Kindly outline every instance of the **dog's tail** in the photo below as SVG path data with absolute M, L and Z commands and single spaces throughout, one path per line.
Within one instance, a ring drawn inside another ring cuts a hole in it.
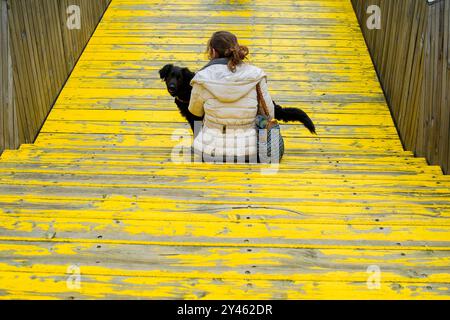
M 281 120 L 287 122 L 299 121 L 300 122 L 313 134 L 317 134 L 315 126 L 313 122 L 310 118 L 303 110 L 296 108 L 284 108 L 278 105 L 275 105 L 275 111 L 276 119 Z

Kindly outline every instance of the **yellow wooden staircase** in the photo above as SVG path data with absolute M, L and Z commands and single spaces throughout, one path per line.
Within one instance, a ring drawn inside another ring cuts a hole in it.
M 194 298 L 291 299 L 356 298 L 365 299 L 450 298 L 450 180 L 439 169 L 403 150 L 349 0 L 247 0 L 189 0 L 185 1 L 113 0 L 33 145 L 23 145 L 18 151 L 5 151 L 0 160 L 0 298 Z M 284 125 L 287 153 L 276 174 L 267 176 L 262 165 L 181 163 L 173 162 L 172 150 L 181 143 L 176 137 L 189 134 L 189 130 L 158 77 L 157 71 L 168 61 L 196 70 L 206 63 L 204 52 L 207 39 L 213 32 L 222 29 L 232 31 L 252 50 L 251 61 L 268 72 L 272 97 L 282 105 L 300 107 L 311 115 L 318 127 L 318 136 L 312 136 L 300 125 Z

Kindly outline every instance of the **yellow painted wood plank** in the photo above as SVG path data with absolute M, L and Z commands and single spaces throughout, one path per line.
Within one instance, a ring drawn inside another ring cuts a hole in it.
M 438 224 L 447 225 L 448 215 L 450 211 L 450 207 L 437 207 L 421 205 L 374 205 L 370 204 L 349 206 L 344 203 L 335 203 L 330 205 L 319 203 L 304 203 L 260 206 L 252 205 L 189 203 L 178 203 L 170 200 L 164 207 L 157 202 L 136 201 L 125 197 L 111 197 L 99 200 L 89 200 L 59 197 L 24 197 L 20 195 L 5 196 L 0 194 L 0 203 L 3 205 L 0 210 L 0 214 L 8 216 L 22 216 L 53 217 L 56 210 L 59 216 L 66 218 L 122 220 L 123 219 L 141 220 L 204 221 L 227 221 L 238 222 L 243 220 L 270 221 L 289 223 L 298 223 L 303 220 L 315 223 L 320 220 L 333 224 L 342 224 L 351 223 L 368 225 L 373 224 L 381 225 L 385 224 L 394 225 L 433 225 Z M 405 224 L 405 219 L 409 220 Z
M 417 283 L 410 284 L 398 282 L 385 283 L 381 290 L 367 290 L 367 282 L 337 282 L 293 281 L 288 284 L 284 281 L 256 280 L 252 281 L 234 280 L 204 279 L 200 277 L 181 281 L 178 276 L 156 277 L 94 276 L 88 275 L 84 277 L 83 286 L 78 290 L 67 290 L 67 276 L 58 272 L 52 273 L 39 273 L 32 277 L 31 273 L 3 272 L 0 275 L 1 290 L 7 294 L 6 298 L 13 299 L 138 299 L 221 299 L 225 298 L 238 300 L 297 299 L 352 299 L 356 296 L 360 299 L 441 299 L 445 300 L 448 298 L 449 284 L 443 283 L 433 285 Z
M 270 87 L 275 93 L 287 91 L 325 90 L 329 92 L 339 92 L 360 93 L 375 92 L 382 93 L 381 88 L 378 83 L 366 81 L 367 82 L 348 82 L 345 87 L 342 87 L 342 83 L 335 81 L 331 81 L 327 82 L 323 81 L 319 81 L 315 82 L 311 80 L 309 81 L 280 81 L 270 79 Z M 157 89 L 164 88 L 165 84 L 161 80 L 155 71 L 154 77 L 151 79 L 135 78 L 115 79 L 98 77 L 84 78 L 73 78 L 67 82 L 65 88 L 71 88 L 75 89 L 80 88 L 122 88 Z
M 321 28 L 317 26 L 307 27 L 309 26 L 301 27 L 296 30 L 292 28 L 283 31 L 281 28 L 277 28 L 276 32 L 270 29 L 256 30 L 257 28 L 250 30 L 245 26 L 236 26 L 216 25 L 208 27 L 207 25 L 199 25 L 192 24 L 183 28 L 178 25 L 163 24 L 156 27 L 151 28 L 145 23 L 131 25 L 131 23 L 123 24 L 114 24 L 110 23 L 96 32 L 95 37 L 131 36 L 154 37 L 169 37 L 173 40 L 177 38 L 191 37 L 193 32 L 201 32 L 204 34 L 212 34 L 215 30 L 224 29 L 234 33 L 240 39 L 246 39 L 251 43 L 257 43 L 257 41 L 269 38 L 276 40 L 291 39 L 311 39 L 333 38 L 341 40 L 361 40 L 361 35 L 355 32 L 353 33 L 348 29 L 337 30 L 336 28 Z M 358 52 L 366 52 L 366 48 L 354 48 L 353 52 L 351 47 L 344 51 L 344 48 L 340 48 L 339 52 L 343 53 L 348 51 L 353 53 Z M 259 49 L 254 46 L 253 51 Z
M 0 160 L 0 298 L 267 298 L 340 298 L 385 299 L 445 298 L 449 297 L 450 179 L 437 167 L 428 165 L 402 148 L 349 0 L 255 1 L 244 7 L 211 0 L 193 0 L 165 2 L 154 0 L 113 0 L 57 102 L 34 145 L 23 145 L 18 151 L 5 151 Z M 171 62 L 197 70 L 205 64 L 204 46 L 209 35 L 218 29 L 235 31 L 243 43 L 250 46 L 253 61 L 270 75 L 272 96 L 283 105 L 303 108 L 317 121 L 319 137 L 312 137 L 299 125 L 282 125 L 288 151 L 276 174 L 268 177 L 261 173 L 265 165 L 184 163 L 174 163 L 170 152 L 181 143 L 172 134 L 186 136 L 183 142 L 187 147 L 191 141 L 190 132 L 157 76 L 162 64 Z M 81 290 L 69 290 L 66 285 L 68 260 L 81 265 L 83 280 Z M 368 290 L 366 269 L 371 263 L 382 267 L 382 287 L 378 290 Z
M 362 249 L 360 253 L 351 250 L 341 249 L 278 249 L 258 248 L 248 251 L 246 249 L 205 247 L 201 248 L 153 246 L 106 244 L 99 247 L 94 244 L 36 242 L 32 243 L 20 243 L 0 242 L 0 256 L 3 262 L 0 266 L 1 271 L 15 270 L 15 262 L 10 260 L 12 255 L 17 255 L 23 264 L 27 264 L 32 271 L 38 273 L 67 268 L 67 261 L 73 264 L 82 266 L 83 274 L 140 276 L 145 277 L 165 277 L 170 272 L 181 278 L 196 278 L 199 271 L 203 271 L 206 265 L 216 272 L 205 272 L 202 278 L 214 278 L 214 275 L 223 279 L 262 280 L 335 281 L 349 282 L 354 281 L 367 281 L 367 267 L 376 264 L 383 272 L 383 283 L 398 281 L 408 283 L 443 283 L 450 282 L 449 275 L 445 273 L 448 266 L 448 257 L 445 251 L 434 252 L 409 250 L 402 251 L 375 250 L 371 251 Z M 98 257 L 100 252 L 108 252 L 108 256 L 103 259 Z M 131 264 L 123 260 L 123 252 L 126 252 Z M 323 267 L 317 268 L 311 264 L 312 260 Z M 439 264 L 432 264 L 433 259 L 439 259 Z M 38 259 L 39 263 L 33 262 Z
M 346 102 L 384 102 L 384 96 L 378 91 L 374 93 L 372 92 L 363 93 L 329 92 L 325 89 L 318 89 L 316 90 L 306 90 L 302 91 L 298 90 L 286 91 L 276 91 L 272 90 L 273 98 L 277 100 L 281 100 L 296 101 L 300 100 L 315 101 L 336 101 L 345 103 Z M 86 97 L 97 98 L 113 98 L 130 100 L 137 99 L 167 99 L 167 90 L 163 88 L 157 89 L 144 89 L 134 88 L 130 89 L 125 88 L 121 89 L 115 88 L 81 88 L 77 89 L 71 88 L 66 88 L 61 94 L 59 99 L 88 98 Z
M 129 122 L 125 121 L 120 122 L 114 121 L 79 121 L 75 120 L 59 121 L 47 121 L 41 132 L 44 133 L 63 133 L 67 134 L 74 133 L 112 134 L 161 135 L 165 135 L 167 139 L 171 139 L 171 135 L 175 136 L 182 134 L 188 137 L 191 135 L 190 130 L 187 123 L 174 121 L 182 121 L 182 119 L 174 119 L 171 126 L 164 126 L 168 122 L 134 121 Z M 328 125 L 314 119 L 316 126 L 321 125 L 316 130 L 317 134 L 322 138 L 341 138 L 366 139 L 368 135 L 373 139 L 389 139 L 398 140 L 398 135 L 395 127 L 386 127 L 367 125 L 361 126 L 356 124 L 352 125 L 341 126 L 331 123 Z M 300 138 L 309 139 L 315 137 L 302 125 L 282 125 L 283 135 L 286 139 L 295 138 Z M 156 124 L 160 124 L 159 128 Z M 162 118 L 161 120 L 167 120 Z
M 348 79 L 360 80 L 369 79 L 376 79 L 376 74 L 372 66 L 363 66 L 348 64 L 334 64 L 316 63 L 312 64 L 295 62 L 294 63 L 259 62 L 258 65 L 265 70 L 272 78 L 279 73 L 284 76 L 285 72 L 294 73 L 295 77 L 291 80 L 301 80 L 302 75 L 298 73 L 314 74 L 318 74 L 325 76 L 329 74 L 343 76 L 352 76 Z M 167 56 L 167 60 L 155 61 L 151 59 L 134 61 L 122 61 L 124 60 L 108 61 L 96 60 L 95 62 L 85 59 L 80 60 L 74 71 L 83 70 L 96 70 L 100 69 L 113 70 L 136 70 L 140 71 L 143 77 L 146 73 L 155 75 L 160 68 L 166 63 L 171 63 L 188 67 L 193 71 L 198 70 L 206 64 L 201 54 L 196 61 L 185 61 L 177 57 L 171 59 Z
M 73 161 L 85 159 L 100 160 L 105 157 L 110 160 L 114 159 L 127 161 L 131 160 L 141 161 L 148 160 L 150 164 L 153 160 L 163 164 L 171 165 L 171 155 L 166 150 L 151 148 L 134 152 L 128 153 L 124 150 L 105 149 L 99 150 L 88 150 L 68 148 L 63 148 L 39 147 L 33 144 L 22 144 L 19 150 L 6 150 L 2 155 L 6 159 L 17 159 L 14 157 L 20 157 L 21 162 L 28 160 L 33 161 L 41 159 L 44 161 L 58 161 L 57 157 L 61 157 L 60 160 L 73 160 Z M 326 153 L 321 150 L 306 150 L 301 153 L 293 152 L 285 155 L 290 161 L 283 162 L 283 165 L 293 165 L 307 161 L 324 160 L 338 163 L 341 161 L 354 161 L 357 163 L 369 163 L 373 162 L 392 163 L 390 162 L 402 163 L 421 164 L 425 167 L 427 163 L 425 158 L 415 158 L 411 152 L 402 150 L 398 152 L 382 153 L 384 152 L 358 153 L 333 152 Z M 441 176 L 438 178 L 445 178 L 445 176 Z
M 383 198 L 388 202 L 395 202 L 407 204 L 433 204 L 437 206 L 449 206 L 450 191 L 448 185 L 436 190 L 424 188 L 415 189 L 409 188 L 402 189 L 376 188 L 359 189 L 353 188 L 322 188 L 318 187 L 304 188 L 291 187 L 288 183 L 269 185 L 254 181 L 250 184 L 248 180 L 243 179 L 237 184 L 223 183 L 221 178 L 211 181 L 205 180 L 201 174 L 190 179 L 182 178 L 176 183 L 167 183 L 156 176 L 156 170 L 150 170 L 144 175 L 139 175 L 132 173 L 126 175 L 108 174 L 97 173 L 96 177 L 92 177 L 92 173 L 78 174 L 73 173 L 64 175 L 44 172 L 23 172 L 3 173 L 4 177 L 0 178 L 0 185 L 18 186 L 57 187 L 72 187 L 80 189 L 86 188 L 86 192 L 96 192 L 103 187 L 105 191 L 114 192 L 116 188 L 123 188 L 122 192 L 134 192 L 134 195 L 152 192 L 156 195 L 173 199 L 186 197 L 192 200 L 206 198 L 216 199 L 222 195 L 224 201 L 248 202 L 250 196 L 253 202 L 289 203 L 298 202 L 296 196 L 306 201 L 316 202 L 320 199 L 325 202 L 340 199 L 335 202 L 377 202 L 381 203 Z M 184 191 L 187 187 L 191 191 Z
M 158 1 L 119 1 L 114 4 L 114 9 L 133 8 L 133 9 L 144 8 L 153 8 L 156 10 L 163 10 L 170 8 L 181 10 L 191 9 L 193 7 L 202 6 L 209 10 L 216 8 L 233 8 L 238 11 L 241 8 L 247 9 L 247 6 L 236 6 L 240 3 L 227 2 L 223 1 L 219 2 L 215 1 L 193 1 L 189 0 L 178 3 Z M 253 9 L 269 8 L 273 10 L 274 7 L 293 10 L 297 9 L 301 11 L 304 10 L 316 10 L 321 11 L 330 9 L 342 10 L 348 12 L 350 4 L 345 1 L 323 1 L 319 4 L 315 3 L 312 0 L 308 1 L 301 1 L 292 1 L 290 2 L 280 1 L 276 3 L 265 1 L 255 1 L 252 5 Z
M 355 59 L 349 56 L 330 56 L 320 55 L 282 53 L 275 55 L 268 50 L 264 53 L 249 54 L 249 62 L 259 65 L 270 64 L 320 64 L 331 65 L 330 70 L 334 66 L 340 66 L 352 70 L 360 70 L 360 67 L 369 68 L 373 66 L 371 60 L 361 58 Z M 139 50 L 129 51 L 109 50 L 101 51 L 95 50 L 86 52 L 81 59 L 83 61 L 144 61 L 152 60 L 154 62 L 160 62 L 161 66 L 171 61 L 183 61 L 185 65 L 205 60 L 203 50 L 192 53 L 170 51 L 170 53 L 164 52 L 142 52 L 146 49 L 144 47 Z
M 174 188 L 185 187 L 207 189 L 220 188 L 238 190 L 243 189 L 243 182 L 251 183 L 254 188 L 259 188 L 279 190 L 287 189 L 301 193 L 307 191 L 319 193 L 325 198 L 324 194 L 331 194 L 339 192 L 357 194 L 361 196 L 377 193 L 408 193 L 410 197 L 419 196 L 429 196 L 433 194 L 437 196 L 450 195 L 450 186 L 449 181 L 437 181 L 431 177 L 432 172 L 427 176 L 417 176 L 418 181 L 409 182 L 405 179 L 371 179 L 368 174 L 365 181 L 358 177 L 354 178 L 350 176 L 356 171 L 361 171 L 365 169 L 332 170 L 337 175 L 328 179 L 320 178 L 319 173 L 296 178 L 278 177 L 269 185 L 263 177 L 254 177 L 250 179 L 239 179 L 234 175 L 225 175 L 221 174 L 217 177 L 210 174 L 194 175 L 187 181 L 185 177 L 177 175 L 170 177 L 154 175 L 158 167 L 136 168 L 131 163 L 128 171 L 124 164 L 118 165 L 111 163 L 110 168 L 102 171 L 101 168 L 105 166 L 106 162 L 98 163 L 87 163 L 72 165 L 58 165 L 44 164 L 40 167 L 27 168 L 4 168 L 0 169 L 5 178 L 0 179 L 1 184 L 36 184 L 36 182 L 30 182 L 28 177 L 33 176 L 44 180 L 38 185 L 69 185 L 80 181 L 90 181 L 89 186 L 102 185 L 106 188 L 119 185 L 126 187 Z M 406 169 L 396 168 L 396 170 L 390 170 L 391 174 L 406 174 Z M 348 176 L 345 178 L 338 178 L 337 172 Z M 66 176 L 58 173 L 67 171 L 71 173 Z M 102 183 L 102 179 L 108 179 L 108 183 Z M 329 180 L 326 189 L 322 186 Z M 89 179 L 91 175 L 97 175 L 97 177 Z M 53 183 L 47 182 L 53 177 Z M 304 184 L 299 184 L 300 180 L 304 180 Z M 148 185 L 147 181 L 151 182 L 151 186 Z M 10 180 L 12 175 L 15 180 Z M 129 182 L 132 178 L 134 183 Z
M 200 19 L 204 17 L 212 18 L 216 17 L 225 18 L 241 17 L 246 18 L 281 18 L 312 19 L 323 20 L 327 22 L 336 23 L 340 21 L 348 21 L 348 19 L 353 18 L 354 14 L 351 10 L 326 12 L 317 12 L 313 11 L 309 12 L 298 10 L 288 12 L 275 10 L 266 11 L 242 9 L 243 10 L 207 10 L 203 11 L 197 10 L 195 8 L 188 10 L 175 10 L 171 11 L 169 17 L 173 19 L 179 17 L 189 17 L 197 19 Z M 106 13 L 103 20 L 107 22 L 111 20 L 119 21 L 140 20 L 150 21 L 145 18 L 157 17 L 161 17 L 163 10 L 158 10 L 134 9 L 126 10 L 116 9 L 116 6 L 112 6 Z
M 172 150 L 168 148 L 150 147 L 144 149 L 137 150 L 131 147 L 127 148 L 88 148 L 79 146 L 75 149 L 68 146 L 40 146 L 25 144 L 17 151 L 6 150 L 2 155 L 5 159 L 14 159 L 21 156 L 28 155 L 32 162 L 43 157 L 57 161 L 59 156 L 61 160 L 70 159 L 76 160 L 80 158 L 96 160 L 106 157 L 116 157 L 117 160 L 124 159 L 129 161 L 131 157 L 136 160 L 142 160 L 159 161 L 161 164 L 173 162 L 172 157 Z M 414 156 L 411 152 L 401 150 L 397 151 L 391 150 L 387 156 L 386 151 L 380 150 L 372 150 L 369 152 L 362 152 L 358 150 L 333 150 L 313 149 L 311 148 L 302 150 L 294 149 L 286 157 L 285 163 L 291 162 L 295 163 L 307 159 L 326 159 L 330 161 L 344 159 L 356 159 L 359 161 L 374 160 L 388 162 L 395 159 L 399 161 L 407 161 Z M 426 167 L 426 162 L 424 158 L 419 158 L 422 163 Z M 439 175 L 439 179 L 446 179 L 447 176 Z M 254 164 L 258 170 L 264 166 Z
M 402 246 L 421 247 L 425 249 L 429 247 L 449 248 L 450 226 L 418 226 L 386 225 L 380 226 L 372 225 L 304 224 L 280 223 L 271 222 L 270 227 L 264 222 L 237 222 L 173 221 L 162 221 L 140 220 L 136 221 L 124 219 L 118 222 L 112 221 L 106 222 L 99 220 L 56 217 L 47 218 L 37 217 L 2 217 L 0 219 L 0 231 L 2 236 L 15 238 L 60 239 L 78 239 L 79 241 L 100 239 L 123 241 L 164 241 L 188 243 L 196 242 L 206 246 L 210 243 L 265 244 L 270 247 L 271 244 L 283 246 L 308 244 L 319 245 L 332 245 L 337 247 L 354 246 L 365 248 L 373 246 L 397 247 L 400 242 Z
M 355 84 L 367 84 L 370 88 L 379 87 L 375 73 L 364 74 L 364 70 L 359 69 L 352 72 L 344 69 L 340 70 L 333 70 L 329 68 L 327 70 L 326 65 L 316 65 L 307 70 L 307 67 L 292 66 L 288 69 L 277 72 L 273 69 L 265 69 L 270 82 L 275 81 L 291 81 L 292 85 L 296 83 L 307 82 L 319 86 L 322 82 L 324 86 L 330 85 L 327 82 L 333 82 Z M 147 81 L 150 79 L 160 80 L 158 71 L 166 63 L 160 63 L 154 66 L 146 66 L 141 63 L 141 66 L 123 67 L 109 64 L 109 67 L 98 60 L 98 64 L 92 65 L 85 64 L 84 67 L 80 61 L 79 68 L 75 69 L 72 74 L 72 81 L 78 81 L 78 79 L 138 79 L 142 81 Z M 178 65 L 192 67 L 193 63 L 183 63 L 179 62 Z M 321 67 L 323 70 L 314 71 L 310 69 Z M 160 100 L 153 99 L 155 104 Z M 276 88 L 271 85 L 271 90 Z M 298 71 L 288 71 L 294 69 Z
M 133 122 L 177 122 L 186 123 L 186 120 L 182 117 L 174 102 L 172 107 L 173 111 L 162 111 L 116 110 L 112 110 L 105 112 L 102 110 L 90 110 L 56 109 L 52 111 L 48 118 L 49 121 L 87 121 L 120 122 L 124 121 Z M 322 125 L 331 125 L 352 126 L 350 125 L 389 127 L 394 128 L 394 124 L 390 115 L 359 115 L 359 116 L 343 114 L 322 114 L 311 115 L 312 118 Z
M 165 207 L 151 202 L 139 202 L 124 198 L 120 198 L 108 200 L 82 200 L 37 198 L 7 197 L 0 195 L 0 203 L 6 207 L 14 207 L 14 209 L 0 209 L 0 216 L 18 216 L 31 218 L 53 218 L 57 209 L 59 217 L 64 218 L 90 219 L 115 221 L 128 220 L 134 220 L 171 221 L 224 222 L 247 222 L 299 224 L 372 225 L 380 227 L 388 226 L 450 226 L 450 207 L 438 208 L 419 206 L 375 207 L 361 207 L 316 205 L 312 206 L 306 204 L 253 207 L 236 205 L 196 204 L 173 205 L 169 202 Z
M 305 205 L 312 206 L 316 205 L 327 206 L 339 205 L 344 206 L 354 206 L 368 208 L 375 206 L 384 208 L 389 207 L 418 207 L 435 208 L 434 212 L 441 213 L 441 208 L 449 208 L 448 196 L 440 194 L 431 195 L 415 194 L 408 196 L 402 193 L 392 194 L 388 192 L 384 194 L 379 192 L 375 194 L 366 193 L 334 192 L 293 192 L 289 195 L 274 189 L 270 194 L 262 191 L 254 195 L 252 187 L 245 190 L 227 190 L 215 191 L 210 189 L 180 188 L 161 188 L 145 186 L 137 187 L 115 186 L 107 187 L 100 185 L 65 184 L 61 183 L 53 185 L 49 183 L 42 182 L 38 183 L 0 185 L 0 194 L 6 197 L 20 195 L 24 198 L 30 197 L 35 198 L 79 200 L 100 200 L 122 198 L 137 201 L 158 203 L 164 206 L 168 203 L 211 204 L 236 205 L 241 206 L 250 205 L 268 207 L 277 207 Z M 304 199 L 293 197 L 295 196 L 304 197 Z
M 0 209 L 0 217 L 18 215 L 31 219 L 36 218 L 53 218 L 56 209 L 59 217 L 85 219 L 94 215 L 100 223 L 108 223 L 112 220 L 117 221 L 124 219 L 147 220 L 156 221 L 161 224 L 171 221 L 187 222 L 194 220 L 198 222 L 223 222 L 230 221 L 237 222 L 241 219 L 245 219 L 249 223 L 257 222 L 272 223 L 303 224 L 365 225 L 377 227 L 394 226 L 425 226 L 429 227 L 450 226 L 450 208 L 432 208 L 418 207 L 414 210 L 405 206 L 394 209 L 387 207 L 374 207 L 369 209 L 357 207 L 352 210 L 348 207 L 313 206 L 292 206 L 267 208 L 263 210 L 236 207 L 227 209 L 220 208 L 214 209 L 218 205 L 211 205 L 210 211 L 206 211 L 205 205 L 198 205 L 199 209 L 182 212 L 174 212 L 153 207 L 142 201 L 139 206 L 124 202 L 113 201 L 107 202 L 112 208 L 102 210 L 102 204 L 92 210 L 89 204 L 98 202 L 75 200 L 60 200 L 55 204 L 56 199 L 47 199 L 31 198 L 30 202 L 46 201 L 40 209 L 31 208 L 20 210 L 6 210 L 6 214 Z M 59 208 L 71 208 L 72 203 L 79 201 L 87 204 L 77 206 L 85 209 L 72 209 L 68 210 Z M 302 216 L 294 215 L 289 215 L 289 211 L 294 213 L 300 207 L 302 211 Z M 380 212 L 387 212 L 391 210 L 396 214 L 384 215 Z M 123 213 L 124 206 L 129 210 L 128 214 Z M 1 198 L 0 203 L 10 203 Z M 327 210 L 334 212 L 333 214 L 326 214 Z M 308 210 L 313 212 L 307 215 Z M 402 211 L 408 214 L 397 213 Z M 23 206 L 23 201 L 19 204 Z M 50 203 L 54 205 L 46 205 Z
M 323 186 L 326 181 L 328 190 L 345 189 L 350 184 L 352 189 L 358 187 L 358 191 L 362 192 L 371 190 L 395 187 L 406 192 L 414 190 L 413 186 L 417 187 L 416 191 L 443 193 L 448 193 L 448 178 L 442 178 L 438 167 L 423 168 L 423 166 L 396 166 L 388 163 L 380 164 L 378 170 L 375 165 L 365 166 L 356 164 L 338 165 L 317 164 L 317 170 L 310 170 L 310 165 L 306 162 L 304 165 L 290 166 L 283 165 L 278 170 L 278 174 L 271 178 L 274 188 L 288 184 L 292 184 L 292 189 L 303 189 L 314 190 L 315 184 Z M 86 161 L 67 156 L 65 160 L 52 160 L 46 163 L 44 159 L 37 161 L 21 161 L 21 166 L 14 163 L 14 167 L 7 163 L 8 158 L 5 158 L 5 162 L 0 171 L 5 173 L 5 178 L 9 175 L 17 173 L 47 173 L 70 172 L 70 175 L 82 174 L 87 175 L 102 174 L 119 175 L 141 177 L 150 176 L 154 179 L 167 177 L 163 175 L 157 175 L 162 166 L 161 160 L 149 159 L 135 160 L 125 159 L 121 161 L 104 158 L 96 159 L 92 156 Z M 192 168 L 200 173 L 188 172 L 190 177 L 189 182 L 194 187 L 200 187 L 201 183 L 228 183 L 232 182 L 239 183 L 265 183 L 266 177 L 260 170 L 266 167 L 261 166 L 250 168 L 246 166 L 230 164 L 215 165 L 193 164 Z M 170 181 L 185 180 L 182 170 L 186 167 L 181 163 L 166 164 L 163 166 L 171 171 Z M 101 169 L 105 164 L 109 164 L 109 168 Z M 409 181 L 410 177 L 415 177 L 415 181 Z M 149 164 L 139 165 L 143 161 Z M 58 158 L 54 157 L 44 157 L 47 159 Z M 386 171 L 380 176 L 379 171 Z M 246 172 L 246 176 L 242 176 L 242 172 Z
M 163 36 L 172 36 L 171 32 L 178 31 L 198 31 L 212 33 L 218 30 L 228 30 L 244 38 L 251 35 L 251 39 L 256 39 L 270 37 L 278 38 L 278 35 L 288 34 L 293 35 L 297 38 L 302 37 L 304 33 L 327 34 L 337 39 L 352 38 L 363 39 L 358 23 L 350 25 L 346 24 L 340 25 L 323 25 L 293 24 L 285 25 L 279 24 L 270 28 L 266 24 L 246 23 L 241 24 L 237 23 L 232 24 L 228 23 L 220 23 L 210 24 L 193 21 L 189 24 L 177 24 L 170 21 L 162 21 L 156 25 L 151 23 L 141 22 L 128 22 L 110 21 L 106 22 L 102 21 L 99 26 L 94 35 L 96 37 L 100 37 L 110 32 L 154 32 L 169 32 Z
M 212 247 L 255 248 L 291 249 L 341 249 L 360 250 L 364 248 L 357 244 L 344 244 L 340 243 L 336 244 L 310 243 L 279 243 L 275 242 L 269 243 L 254 243 L 247 241 L 241 242 L 221 242 L 217 241 L 213 242 L 192 242 L 184 241 L 180 242 L 162 241 L 144 241 L 136 239 L 134 240 L 123 240 L 85 239 L 64 238 L 52 239 L 48 239 L 54 236 L 54 232 L 47 232 L 44 238 L 34 238 L 12 237 L 6 236 L 0 237 L 0 241 L 17 242 L 41 242 L 43 241 L 55 243 L 93 243 L 134 245 L 157 246 L 167 246 L 171 247 L 175 246 L 184 247 Z M 410 251 L 408 250 L 423 251 L 448 251 L 448 247 L 444 246 L 431 246 L 422 243 L 416 244 L 405 243 L 405 247 L 400 241 L 395 244 L 374 244 L 370 245 L 370 250 Z
M 95 149 L 102 148 L 120 148 L 125 149 L 130 148 L 157 147 L 166 148 L 169 154 L 175 146 L 183 146 L 190 147 L 192 138 L 188 130 L 179 131 L 178 135 L 174 135 L 173 140 L 167 135 L 139 135 L 107 134 L 83 134 L 83 132 L 78 132 L 81 134 L 51 133 L 45 133 L 48 127 L 52 123 L 47 123 L 43 133 L 41 133 L 35 143 L 37 146 L 46 146 L 59 147 L 75 146 L 78 148 Z M 316 150 L 320 149 L 346 152 L 350 152 L 354 151 L 358 152 L 385 151 L 387 152 L 404 150 L 398 139 L 369 139 L 341 138 L 311 138 L 307 139 L 293 138 L 287 138 L 285 142 L 288 148 L 293 150 L 298 149 L 304 152 L 311 149 Z M 84 133 L 88 132 L 85 127 Z
M 87 52 L 93 52 L 97 45 L 110 45 L 110 49 L 122 49 L 126 45 L 151 45 L 148 47 L 142 47 L 134 46 L 143 52 L 160 48 L 162 49 L 166 48 L 166 54 L 172 51 L 177 52 L 177 46 L 190 45 L 196 45 L 197 49 L 193 52 L 203 52 L 211 34 L 209 32 L 191 31 L 189 35 L 184 37 L 175 37 L 171 39 L 168 37 L 149 37 L 125 35 L 105 36 L 107 35 L 97 36 L 97 35 L 92 38 Z M 354 48 L 355 60 L 360 61 L 367 61 L 368 56 L 360 53 L 365 53 L 367 49 L 362 40 L 357 40 L 353 39 L 349 40 L 330 38 L 316 38 L 284 39 L 271 38 L 269 39 L 256 39 L 243 37 L 239 42 L 249 47 L 259 47 L 249 52 L 262 52 L 267 51 L 275 53 L 282 52 L 287 47 L 295 48 L 296 47 L 311 48 L 312 52 L 316 48 L 321 48 L 330 52 L 340 52 L 336 49 L 342 48 L 342 52 L 346 52 L 349 47 Z M 153 45 L 162 45 L 162 47 L 153 47 Z M 167 48 L 172 45 L 172 48 Z
M 69 101 L 61 99 L 54 105 L 53 109 L 57 109 L 100 110 L 144 110 L 153 111 L 157 110 L 174 111 L 174 99 L 150 99 L 146 101 L 141 101 L 137 100 L 131 101 L 124 101 L 120 99 L 105 98 L 103 99 L 88 99 L 76 98 Z M 356 115 L 364 115 L 368 114 L 375 115 L 387 115 L 391 113 L 386 107 L 386 103 L 372 103 L 368 102 L 364 103 L 354 102 L 343 103 L 323 102 L 311 102 L 303 101 L 291 102 L 277 101 L 285 107 L 293 107 L 300 108 L 313 116 L 316 114 L 327 114 L 335 116 L 351 114 Z
M 113 156 L 107 156 L 98 158 L 81 156 L 57 160 L 57 156 L 44 158 L 40 157 L 39 161 L 35 161 L 28 155 L 14 154 L 19 157 L 9 161 L 6 157 L 0 164 L 0 170 L 3 172 L 47 172 L 64 170 L 68 172 L 100 172 L 116 174 L 145 174 L 148 169 L 161 167 L 163 158 L 138 158 L 134 157 L 118 159 Z M 293 163 L 284 163 L 280 168 L 281 172 L 292 171 L 299 173 L 303 170 L 311 170 L 311 168 L 324 169 L 332 169 L 345 171 L 360 170 L 374 171 L 378 172 L 389 168 L 390 171 L 426 173 L 438 173 L 433 166 L 425 167 L 421 161 L 413 162 L 399 160 L 390 162 L 376 161 L 367 160 L 361 161 L 347 161 L 344 159 L 340 161 L 319 160 L 309 161 L 304 160 Z M 246 164 L 224 164 L 220 166 L 220 170 L 240 169 L 246 172 L 250 172 L 254 170 Z M 192 165 L 193 168 L 198 167 L 215 169 L 219 166 L 212 164 L 201 164 L 197 163 Z M 179 163 L 167 161 L 164 165 L 168 168 L 174 168 L 182 166 Z M 287 178 L 274 176 L 271 181 L 283 180 Z M 111 166 L 104 168 L 105 162 Z M 286 181 L 294 180 L 296 177 L 292 177 Z M 438 185 L 432 185 L 438 188 Z
M 350 6 L 349 2 L 346 0 L 329 0 L 321 1 L 319 4 L 313 0 L 281 0 L 276 3 L 278 4 L 292 6 L 296 4 L 304 6 L 309 6 L 313 7 L 320 6 L 318 7 L 327 6 Z M 114 0 L 114 7 L 118 6 L 121 4 L 141 4 L 162 5 L 166 5 L 167 2 L 160 0 Z M 213 4 L 218 2 L 211 0 L 187 0 L 182 2 L 182 4 Z M 276 5 L 273 1 L 265 0 L 259 0 L 251 5 L 253 6 L 264 5 Z M 231 3 L 235 5 L 239 3 Z

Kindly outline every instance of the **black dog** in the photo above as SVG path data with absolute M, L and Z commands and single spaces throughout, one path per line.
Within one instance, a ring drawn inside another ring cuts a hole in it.
M 188 110 L 192 88 L 190 84 L 191 81 L 196 74 L 192 72 L 187 68 L 183 68 L 168 64 L 159 71 L 160 77 L 166 84 L 168 92 L 175 98 L 175 102 L 181 114 L 189 123 L 194 132 L 194 121 L 203 121 L 203 118 L 195 116 Z M 315 125 L 306 113 L 300 109 L 294 108 L 284 108 L 278 105 L 274 101 L 275 109 L 275 119 L 287 122 L 301 122 L 311 133 L 316 134 Z

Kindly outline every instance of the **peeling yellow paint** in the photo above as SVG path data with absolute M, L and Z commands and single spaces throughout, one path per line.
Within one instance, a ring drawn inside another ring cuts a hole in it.
M 0 299 L 90 299 L 94 298 L 205 299 L 448 299 L 450 295 L 450 177 L 443 176 L 441 170 L 403 149 L 350 3 L 346 0 L 305 1 L 308 11 L 290 2 L 275 3 L 268 0 L 214 2 L 198 0 L 163 2 L 156 0 L 113 0 L 109 8 L 74 70 L 34 144 L 2 153 L 0 161 Z M 299 125 L 283 125 L 287 153 L 276 175 L 261 175 L 264 165 L 177 163 L 171 162 L 171 149 L 180 142 L 171 138 L 174 132 L 185 132 L 187 144 L 192 140 L 186 125 L 159 78 L 158 70 L 169 61 L 197 70 L 205 64 L 204 47 L 209 36 L 216 28 L 234 31 L 251 52 L 250 60 L 268 72 L 272 97 L 283 105 L 303 108 L 317 123 L 318 137 L 312 137 Z M 381 288 L 373 291 L 367 288 L 368 268 L 371 264 L 381 268 Z M 79 268 L 81 280 L 79 289 L 68 287 L 71 265 Z M 285 24 L 285 19 L 301 19 L 302 23 Z

